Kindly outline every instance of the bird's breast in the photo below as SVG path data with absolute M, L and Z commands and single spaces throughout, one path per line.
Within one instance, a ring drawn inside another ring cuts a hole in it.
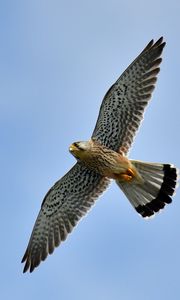
M 102 149 L 96 149 L 96 151 L 92 151 L 90 152 L 82 159 L 85 165 L 89 168 L 95 170 L 95 171 L 103 176 L 108 177 L 113 179 L 117 179 L 119 175 L 119 174 L 123 173 L 127 172 L 126 171 L 130 166 L 130 162 L 127 158 L 123 156 L 118 153 L 111 150 L 107 151 L 102 151 Z

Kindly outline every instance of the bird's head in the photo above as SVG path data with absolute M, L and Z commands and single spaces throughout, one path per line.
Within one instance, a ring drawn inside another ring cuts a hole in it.
M 85 159 L 88 154 L 90 149 L 91 149 L 91 146 L 90 141 L 82 141 L 78 142 L 74 142 L 74 143 L 70 145 L 69 150 L 70 152 L 74 157 L 78 159 L 83 159 L 81 160 Z

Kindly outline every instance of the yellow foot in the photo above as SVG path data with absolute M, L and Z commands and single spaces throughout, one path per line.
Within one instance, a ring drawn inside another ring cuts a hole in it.
M 127 169 L 126 173 L 121 173 L 119 177 L 120 177 L 120 180 L 124 181 L 128 181 L 128 182 L 132 180 L 135 175 L 134 175 L 133 171 L 129 168 L 130 169 Z

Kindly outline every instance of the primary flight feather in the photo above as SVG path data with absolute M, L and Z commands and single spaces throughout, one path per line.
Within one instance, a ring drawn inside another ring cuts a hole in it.
M 157 79 L 157 75 L 160 71 L 159 66 L 162 60 L 161 55 L 165 44 L 162 37 L 157 41 L 151 41 L 140 54 L 123 73 L 111 88 L 107 92 L 102 102 L 97 122 L 90 141 L 72 143 L 69 149 L 78 161 L 67 174 L 58 181 L 54 185 L 45 196 L 38 216 L 33 229 L 28 246 L 21 262 L 25 262 L 24 273 L 28 270 L 32 271 L 65 239 L 83 215 L 85 215 L 98 197 L 107 187 L 111 179 L 115 180 L 117 184 L 125 194 L 138 213 L 144 217 L 149 217 L 157 212 L 172 201 L 171 197 L 174 193 L 177 183 L 177 170 L 172 164 L 150 163 L 128 159 L 127 155 L 133 141 L 136 132 L 143 118 L 144 111 L 151 97 Z

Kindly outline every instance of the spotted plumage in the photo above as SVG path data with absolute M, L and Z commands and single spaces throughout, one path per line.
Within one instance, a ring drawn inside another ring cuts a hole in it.
M 156 43 L 152 40 L 141 53 L 124 72 L 106 94 L 102 102 L 97 122 L 90 141 L 72 143 L 69 149 L 78 161 L 72 169 L 53 186 L 46 195 L 42 203 L 41 208 L 33 229 L 28 246 L 21 262 L 25 262 L 24 273 L 29 269 L 31 272 L 63 241 L 72 230 L 77 223 L 88 211 L 100 194 L 106 189 L 109 184 L 111 179 L 114 179 L 138 213 L 144 217 L 150 217 L 172 201 L 171 197 L 174 193 L 177 182 L 177 170 L 172 164 L 148 163 L 128 159 L 127 155 L 136 132 L 142 120 L 144 111 L 152 95 L 159 71 L 159 66 L 161 62 L 161 54 L 165 45 L 161 37 Z
M 60 243 L 65 240 L 67 236 L 72 230 L 79 220 L 90 208 L 94 203 L 97 198 L 107 187 L 109 183 L 109 179 L 104 177 L 93 171 L 85 167 L 80 163 L 76 163 L 74 167 L 50 189 L 44 199 L 31 236 L 28 247 L 25 253 L 22 261 L 26 261 L 24 272 L 25 272 L 30 268 L 31 273 L 38 264 L 47 257 L 48 253 L 51 254 Z
M 157 75 L 160 70 L 159 66 L 162 60 L 160 56 L 165 45 L 161 37 L 155 44 L 151 41 L 141 53 L 123 73 L 106 94 L 102 102 L 97 122 L 92 136 L 101 143 L 107 147 L 117 151 L 120 149 L 124 154 L 127 154 L 140 123 L 143 117 L 143 112 L 151 97 L 157 79 Z

